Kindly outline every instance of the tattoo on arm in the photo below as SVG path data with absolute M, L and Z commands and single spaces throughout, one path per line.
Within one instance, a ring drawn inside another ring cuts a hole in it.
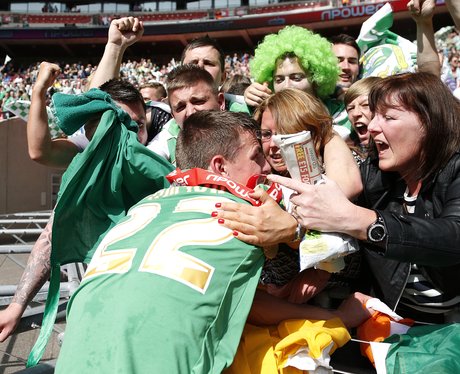
M 12 301 L 25 307 L 34 297 L 49 277 L 50 273 L 51 236 L 53 217 L 52 215 L 49 221 L 33 247 L 25 269 L 23 273 Z

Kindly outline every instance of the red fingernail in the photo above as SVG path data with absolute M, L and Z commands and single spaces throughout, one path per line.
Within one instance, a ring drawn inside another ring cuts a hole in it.
M 217 217 L 218 213 L 219 212 L 213 211 L 211 214 L 212 217 Z
M 238 236 L 238 232 L 237 231 L 233 231 L 233 236 Z
M 222 218 L 218 219 L 218 223 L 221 224 L 223 224 L 225 222 L 224 219 L 220 219 Z
M 220 208 L 222 204 L 220 203 L 216 203 L 215 206 L 216 208 Z

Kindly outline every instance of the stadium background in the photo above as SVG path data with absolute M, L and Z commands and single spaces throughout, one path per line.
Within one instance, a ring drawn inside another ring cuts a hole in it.
M 375 12 L 385 2 L 377 0 L 362 1 L 356 0 L 309 0 L 305 2 L 281 2 L 267 4 L 275 0 L 205 0 L 190 2 L 186 0 L 149 2 L 110 0 L 112 1 L 62 0 L 51 3 L 57 7 L 58 13 L 42 13 L 41 8 L 45 2 L 30 2 L 8 0 L 0 2 L 0 15 L 3 20 L 0 29 L 0 58 L 6 54 L 15 59 L 16 63 L 27 63 L 49 59 L 63 62 L 79 60 L 95 64 L 102 52 L 106 36 L 106 23 L 113 17 L 129 14 L 140 17 L 146 24 L 143 40 L 127 50 L 126 58 L 137 59 L 150 57 L 159 63 L 164 63 L 178 57 L 186 43 L 194 37 L 207 34 L 217 39 L 227 53 L 252 52 L 264 35 L 278 30 L 288 24 L 302 25 L 327 36 L 343 32 L 357 37 L 363 21 Z M 407 0 L 391 1 L 395 13 L 393 31 L 411 40 L 415 39 L 415 25 L 406 10 Z M 438 1 L 437 14 L 434 18 L 435 30 L 452 22 L 442 1 Z M 341 1 L 348 2 L 349 6 L 343 6 Z M 60 10 L 74 10 L 74 12 L 65 12 Z M 142 9 L 148 11 L 134 11 Z

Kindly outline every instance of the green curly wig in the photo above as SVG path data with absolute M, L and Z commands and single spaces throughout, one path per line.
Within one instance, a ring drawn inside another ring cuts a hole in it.
M 297 26 L 287 26 L 281 30 L 276 34 L 270 34 L 265 37 L 262 43 L 259 44 L 255 51 L 254 57 L 250 63 L 251 76 L 259 83 L 268 82 L 273 90 L 273 77 L 275 72 L 277 60 L 288 53 L 292 53 L 298 58 L 300 66 L 310 75 L 309 79 L 314 85 L 316 94 L 321 98 L 325 98 L 334 92 L 340 71 L 337 58 L 333 52 L 331 47 L 331 43 L 319 35 L 314 33 L 307 29 Z

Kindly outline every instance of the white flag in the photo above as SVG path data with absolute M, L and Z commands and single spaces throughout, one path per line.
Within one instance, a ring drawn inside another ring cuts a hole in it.
M 13 59 L 9 56 L 7 55 L 5 56 L 4 65 L 5 65 L 10 61 Z

